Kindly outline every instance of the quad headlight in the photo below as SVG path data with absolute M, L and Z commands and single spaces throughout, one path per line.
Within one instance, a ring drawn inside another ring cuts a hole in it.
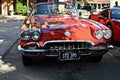
M 101 30 L 97 30 L 96 32 L 95 30 L 95 35 L 97 39 L 99 39 L 103 38 L 103 31 Z
M 29 40 L 30 39 L 30 35 L 29 31 L 23 31 L 21 34 L 21 39 L 24 40 Z
M 111 38 L 112 34 L 111 30 L 105 30 L 103 31 L 104 33 L 104 38 L 109 39 Z
M 33 31 L 31 36 L 33 40 L 39 40 L 40 36 L 40 33 L 37 31 Z
M 21 39 L 24 40 L 28 40 L 32 39 L 35 40 L 39 40 L 40 36 L 40 32 L 37 30 L 25 30 L 27 31 L 23 31 L 21 34 Z
M 111 30 L 97 30 L 96 32 L 95 30 L 95 35 L 97 39 L 105 38 L 106 39 L 110 39 L 112 35 L 112 34 Z

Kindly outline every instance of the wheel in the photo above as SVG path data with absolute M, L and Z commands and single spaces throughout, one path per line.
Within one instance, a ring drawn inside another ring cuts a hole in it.
M 95 56 L 91 56 L 89 57 L 89 61 L 94 62 L 100 62 L 102 60 L 103 56 L 104 55 L 97 55 Z
M 26 66 L 30 66 L 34 63 L 33 62 L 32 58 L 22 55 L 23 65 Z

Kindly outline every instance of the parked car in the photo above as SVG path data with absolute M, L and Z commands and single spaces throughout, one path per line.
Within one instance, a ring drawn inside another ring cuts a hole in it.
M 119 37 L 120 31 L 120 8 L 119 7 L 115 7 L 113 8 L 108 8 L 102 11 L 97 14 L 92 14 L 88 17 L 91 19 L 99 22 L 105 25 L 112 30 L 112 35 L 111 40 L 114 41 L 120 42 L 120 35 Z
M 42 3 L 35 4 L 30 14 L 23 22 L 20 29 L 20 43 L 18 46 L 18 50 L 22 51 L 22 57 L 23 63 L 25 66 L 29 66 L 33 64 L 33 60 L 37 58 L 43 58 L 45 59 L 49 57 L 51 58 L 55 58 L 54 57 L 61 61 L 68 60 L 80 60 L 82 56 L 88 56 L 90 61 L 97 62 L 101 61 L 103 56 L 109 49 L 113 48 L 112 44 L 111 46 L 110 44 L 111 30 L 105 26 L 97 22 L 89 20 L 81 19 L 80 18 L 75 7 L 71 3 L 67 2 L 60 2 L 56 3 L 52 2 L 46 2 Z

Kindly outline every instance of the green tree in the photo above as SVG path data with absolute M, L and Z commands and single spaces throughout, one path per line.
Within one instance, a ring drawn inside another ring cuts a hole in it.
M 27 6 L 26 8 L 27 2 L 26 0 L 16 0 L 15 9 L 15 13 L 18 14 L 26 14 L 27 12 L 26 13 L 27 10 Z

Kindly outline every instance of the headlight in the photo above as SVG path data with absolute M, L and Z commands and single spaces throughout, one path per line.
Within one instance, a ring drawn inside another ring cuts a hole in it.
M 109 39 L 111 38 L 112 34 L 111 30 L 105 30 L 103 31 L 104 33 L 104 38 Z
M 38 31 L 33 31 L 31 36 L 33 40 L 39 40 L 40 36 L 40 32 Z
M 30 35 L 29 31 L 23 31 L 21 34 L 22 41 L 23 40 L 29 40 L 30 39 Z
M 40 36 L 40 33 L 42 33 L 38 30 L 25 30 L 27 31 L 23 31 L 21 34 L 21 39 L 23 40 L 27 40 L 31 39 L 35 40 L 39 40 Z
M 97 39 L 99 39 L 103 38 L 103 31 L 101 30 L 97 30 L 96 32 L 95 30 L 95 35 Z

